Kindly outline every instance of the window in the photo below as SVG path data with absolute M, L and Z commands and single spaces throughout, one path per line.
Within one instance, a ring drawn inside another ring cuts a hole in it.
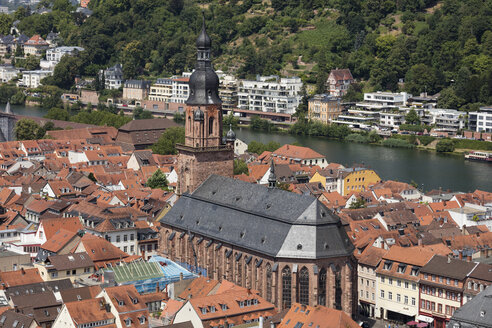
M 126 246 L 124 246 L 123 249 L 124 252 L 126 253 L 128 249 L 128 247 Z
M 413 296 L 412 299 L 412 303 L 411 303 L 414 307 L 416 304 L 416 300 Z
M 397 294 L 397 302 L 399 302 L 400 304 L 401 300 L 401 295 L 399 294 Z
M 385 283 L 385 277 L 381 276 L 381 282 L 384 283 Z
M 416 283 L 412 283 L 412 289 L 415 290 L 416 290 Z
M 404 304 L 408 304 L 408 296 L 404 296 Z
M 125 235 L 123 235 L 123 241 L 126 241 L 124 242 L 128 241 L 128 237 L 125 233 Z
M 375 299 L 375 295 L 376 294 L 372 293 L 372 298 L 373 302 Z
M 282 304 L 283 308 L 290 308 L 291 306 L 291 271 L 290 269 L 287 265 L 282 271 Z
M 221 310 L 225 311 L 229 309 L 228 308 L 226 304 L 221 304 Z
M 70 270 L 67 270 L 66 273 L 67 276 L 69 276 L 71 272 Z
M 266 266 L 266 300 L 269 302 L 273 301 L 272 300 L 272 269 L 270 264 L 268 263 Z M 326 270 L 325 273 L 325 281 L 326 279 Z M 321 278 L 321 274 L 320 272 L 320 276 Z M 326 287 L 325 285 L 325 289 L 326 291 Z M 323 290 L 319 291 L 322 292 L 322 291 Z
M 145 316 L 142 316 L 139 318 L 140 324 L 144 324 L 146 320 Z
M 397 280 L 397 286 L 400 287 L 401 287 L 401 280 Z
M 384 298 L 385 296 L 385 291 L 383 290 L 381 290 L 381 298 Z
M 211 313 L 215 313 L 216 311 L 216 310 L 215 306 L 210 306 L 210 311 Z
M 72 275 L 76 275 L 76 269 L 75 269 L 73 270 L 72 271 Z
M 425 300 L 421 300 L 421 308 L 424 309 L 425 309 L 426 301 Z
M 409 289 L 407 288 L 409 288 L 409 283 L 407 282 L 405 282 L 405 288 Z
M 116 238 L 116 242 L 120 242 L 121 241 L 120 236 L 121 235 L 117 235 Z
M 202 314 L 206 314 L 207 312 L 207 308 L 206 307 L 202 307 L 201 310 Z M 245 305 L 241 306 L 241 305 L 240 303 L 240 307 L 242 307 Z
M 388 292 L 388 299 L 391 300 L 392 300 L 392 292 Z
M 424 279 L 428 279 L 428 274 L 426 273 L 424 273 Z
M 435 275 L 432 275 L 432 281 L 435 281 L 435 277 L 436 279 Z
M 391 286 L 393 281 L 393 280 L 394 279 L 390 278 L 389 277 L 388 282 Z
M 133 241 L 134 239 L 134 234 L 130 234 L 130 240 Z
M 326 285 L 327 273 L 325 268 L 321 268 L 318 278 L 318 304 L 321 305 L 326 306 Z M 267 289 L 268 287 L 268 266 L 267 268 Z M 267 301 L 271 302 L 271 298 L 268 301 L 268 297 L 267 297 Z M 267 296 L 268 296 L 268 288 L 267 290 Z M 270 298 L 271 296 L 271 290 L 270 292 Z M 271 271 L 270 274 L 271 276 Z M 271 289 L 271 284 L 270 287 Z
M 454 285 L 457 286 L 458 286 L 458 281 L 456 278 L 454 281 Z
M 52 272 L 51 275 L 52 278 L 54 278 L 58 277 L 58 272 Z
M 438 304 L 438 312 L 441 313 L 442 313 L 442 304 Z

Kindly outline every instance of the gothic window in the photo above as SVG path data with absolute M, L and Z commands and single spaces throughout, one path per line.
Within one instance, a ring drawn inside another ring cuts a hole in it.
M 214 119 L 215 118 L 211 117 L 209 119 L 209 135 L 213 134 L 213 129 Z
M 310 304 L 309 303 L 309 273 L 308 268 L 304 267 L 300 270 L 299 277 L 299 292 L 298 290 L 299 296 L 299 303 L 306 305 Z
M 287 309 L 291 307 L 291 271 L 290 269 L 287 265 L 282 271 L 282 307 L 283 309 Z
M 240 262 L 239 261 L 235 263 L 237 263 L 237 267 L 236 282 L 239 285 L 243 285 L 241 284 L 242 280 L 242 266 Z M 235 259 L 237 255 L 237 253 L 236 252 Z
M 318 278 L 318 304 L 321 305 L 326 306 L 326 294 L 327 284 L 326 286 L 327 278 L 327 272 L 325 268 L 322 268 L 319 273 Z
M 339 267 L 337 266 L 335 274 L 335 301 L 334 308 L 340 310 L 342 309 L 342 297 L 341 278 L 341 271 Z
M 188 118 L 188 129 L 191 133 L 192 129 L 192 120 L 190 115 Z
M 268 263 L 266 266 L 266 299 L 268 302 L 272 302 L 272 284 L 273 286 L 272 277 L 272 269 L 270 264 Z

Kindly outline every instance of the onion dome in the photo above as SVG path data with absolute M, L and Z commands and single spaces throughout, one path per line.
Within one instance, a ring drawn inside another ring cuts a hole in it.
M 236 135 L 234 131 L 232 129 L 232 124 L 230 124 L 230 130 L 227 132 L 226 137 L 226 141 L 229 142 L 234 142 L 236 139 Z

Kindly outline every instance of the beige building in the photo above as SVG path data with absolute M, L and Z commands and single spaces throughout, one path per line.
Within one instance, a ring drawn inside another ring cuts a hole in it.
M 149 95 L 149 100 L 154 101 L 166 102 L 170 102 L 172 95 L 172 80 L 170 79 L 157 79 L 156 83 L 151 85 Z
M 342 114 L 342 109 L 341 102 L 340 98 L 336 98 L 325 94 L 316 95 L 308 101 L 308 115 L 310 119 L 318 121 L 327 124 L 336 119 L 340 115 Z
M 123 89 L 123 99 L 134 100 L 142 100 L 146 99 L 149 93 L 150 85 L 150 81 L 138 80 L 129 80 L 125 81 Z
M 43 280 L 46 281 L 59 280 L 68 278 L 73 282 L 77 279 L 82 278 L 86 278 L 95 272 L 93 260 L 84 252 L 79 253 L 49 256 L 47 258 L 44 262 L 35 263 L 34 265 L 39 271 Z
M 48 49 L 49 45 L 40 35 L 35 35 L 27 41 L 24 45 L 24 53 L 25 55 L 40 56 L 42 55 L 44 51 Z
M 420 270 L 433 256 L 434 252 L 421 246 L 411 247 L 407 247 L 393 246 L 383 257 L 376 271 L 378 283 L 378 291 L 376 301 L 376 309 L 375 313 L 376 317 L 403 323 L 416 319 L 419 313 L 418 303 L 419 297 L 419 289 L 418 284 L 420 276 Z
M 378 283 L 376 275 L 376 270 L 382 258 L 387 252 L 387 250 L 369 245 L 358 258 L 358 274 L 359 280 L 358 284 L 359 304 L 359 312 L 364 315 L 370 317 L 374 317 L 375 315 L 376 301 L 378 288 Z
M 237 88 L 237 80 L 233 76 L 225 75 L 220 80 L 219 91 L 219 95 L 222 101 L 222 109 L 228 111 L 237 108 L 238 101 Z

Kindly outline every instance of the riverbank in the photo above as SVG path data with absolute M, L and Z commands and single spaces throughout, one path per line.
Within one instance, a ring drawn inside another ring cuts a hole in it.
M 413 149 L 383 147 L 376 144 L 360 144 L 321 137 L 294 135 L 286 133 L 267 133 L 238 126 L 235 131 L 238 138 L 244 142 L 259 141 L 265 144 L 272 141 L 281 145 L 294 143 L 311 148 L 326 157 L 328 161 L 341 164 L 347 167 L 357 164 L 361 164 L 376 171 L 385 180 L 395 180 L 410 183 L 414 181 L 421 188 L 428 190 L 440 188 L 466 192 L 478 189 L 492 191 L 492 185 L 489 180 L 492 175 L 492 165 L 476 161 L 466 161 L 462 155 L 457 153 L 439 153 L 435 151 L 417 147 Z

